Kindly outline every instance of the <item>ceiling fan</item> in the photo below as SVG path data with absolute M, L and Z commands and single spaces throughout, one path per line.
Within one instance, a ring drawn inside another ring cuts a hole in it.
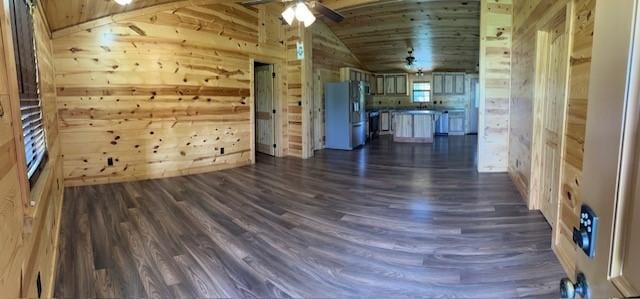
M 413 48 L 409 48 L 408 51 L 408 55 L 405 59 L 407 66 L 413 66 L 416 61 L 416 59 L 413 55 L 414 50 Z
M 304 23 L 305 27 L 307 27 L 314 23 L 316 19 L 313 12 L 323 15 L 333 21 L 338 23 L 344 20 L 344 16 L 330 8 L 315 0 L 248 0 L 241 3 L 244 5 L 251 6 L 276 2 L 291 3 L 285 9 L 282 14 L 282 18 L 290 25 L 292 25 L 295 19 Z

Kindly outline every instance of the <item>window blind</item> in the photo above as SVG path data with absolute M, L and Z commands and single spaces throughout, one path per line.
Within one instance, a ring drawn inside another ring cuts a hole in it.
M 38 92 L 37 64 L 34 38 L 33 35 L 34 30 L 31 9 L 31 5 L 24 0 L 10 0 L 11 10 L 14 47 L 18 83 L 20 98 L 20 106 L 27 171 L 27 175 L 31 183 L 37 179 L 39 171 L 46 161 L 46 141 L 41 101 Z

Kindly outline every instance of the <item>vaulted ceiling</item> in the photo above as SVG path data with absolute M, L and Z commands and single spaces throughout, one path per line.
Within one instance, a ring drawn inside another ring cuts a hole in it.
M 379 1 L 375 4 L 367 3 L 338 9 L 347 18 L 341 23 L 326 22 L 336 34 L 371 71 L 403 71 L 421 68 L 425 71 L 438 70 L 475 70 L 479 60 L 480 1 L 458 0 L 435 1 L 429 0 L 395 1 Z M 415 48 L 414 55 L 417 59 L 415 66 L 409 69 L 404 61 L 410 47 Z M 334 0 L 335 4 L 341 2 Z M 353 0 L 345 1 L 358 2 Z
M 480 0 L 325 0 L 321 2 L 347 16 L 343 22 L 337 23 L 323 19 L 370 71 L 404 71 L 421 69 L 425 71 L 436 70 L 475 70 L 479 59 Z M 54 31 L 110 15 L 156 5 L 187 1 L 196 2 L 213 1 L 217 0 L 133 0 L 131 4 L 124 6 L 119 5 L 113 0 L 40 0 L 46 14 L 50 29 Z M 416 65 L 409 69 L 404 62 L 409 47 L 415 48 L 414 56 L 418 59 Z M 240 2 L 241 0 L 219 0 Z

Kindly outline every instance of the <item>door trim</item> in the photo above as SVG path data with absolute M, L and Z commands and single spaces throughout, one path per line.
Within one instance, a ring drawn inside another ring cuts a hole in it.
M 629 229 L 625 224 L 629 223 L 631 208 L 634 198 L 634 189 L 638 174 L 635 167 L 640 159 L 640 154 L 636 153 L 640 146 L 640 138 L 638 130 L 640 126 L 640 77 L 640 16 L 639 7 L 636 2 L 634 10 L 631 54 L 629 58 L 629 70 L 627 80 L 627 88 L 625 96 L 625 101 L 622 138 L 621 145 L 616 197 L 614 205 L 614 214 L 610 262 L 608 276 L 616 288 L 625 296 L 635 296 L 640 291 L 633 288 L 623 275 L 623 267 L 625 256 L 626 241 L 629 236 Z

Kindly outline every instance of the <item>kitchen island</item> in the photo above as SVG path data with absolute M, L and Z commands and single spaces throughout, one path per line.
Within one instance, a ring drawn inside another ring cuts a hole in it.
M 394 111 L 394 141 L 399 142 L 428 143 L 432 143 L 434 139 L 435 128 L 435 124 L 441 114 L 441 112 L 433 110 L 409 110 L 405 111 Z

